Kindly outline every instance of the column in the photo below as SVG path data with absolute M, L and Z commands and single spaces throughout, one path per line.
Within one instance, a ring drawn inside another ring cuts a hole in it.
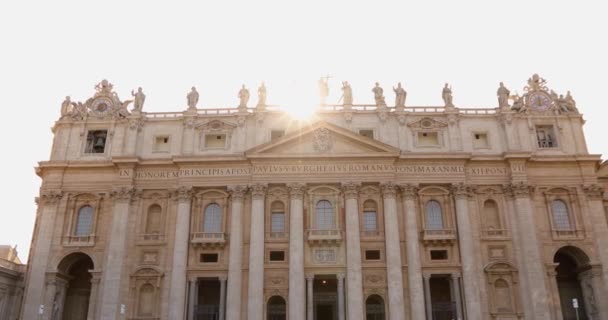
M 190 280 L 189 290 L 189 294 L 188 313 L 187 311 L 188 316 L 188 320 L 194 320 L 195 318 L 195 314 L 197 306 L 198 288 L 198 278 L 197 278 Z
M 521 272 L 525 275 L 531 301 L 532 313 L 530 318 L 538 320 L 550 319 L 550 309 L 548 299 L 548 293 L 545 280 L 544 268 L 540 253 L 539 244 L 536 232 L 536 225 L 534 217 L 534 210 L 530 198 L 531 187 L 524 183 L 511 184 L 510 190 L 515 198 L 515 203 L 517 226 L 519 229 L 521 249 L 521 253 L 520 257 L 523 261 L 526 268 Z
M 56 305 L 61 304 L 61 287 L 67 285 L 64 280 L 59 279 L 55 273 L 47 273 L 46 278 L 45 295 L 43 304 L 45 305 L 44 315 L 37 319 L 46 320 L 50 320 L 53 316 L 53 311 Z
M 219 316 L 219 320 L 223 320 L 225 319 L 226 299 L 226 287 L 227 277 L 222 275 L 219 279 L 220 283 L 220 303 Z
M 547 275 L 549 278 L 549 288 L 551 303 L 553 307 L 553 315 L 555 316 L 555 320 L 562 320 L 565 318 L 562 314 L 562 307 L 560 303 L 559 290 L 557 283 L 557 271 L 554 270 L 560 263 L 553 263 L 546 266 L 547 268 Z
M 419 231 L 417 219 L 416 205 L 415 201 L 417 192 L 417 188 L 412 185 L 402 185 L 401 188 L 402 191 L 403 205 L 405 212 L 405 231 L 407 251 L 409 300 L 410 298 L 411 312 L 410 319 L 424 319 L 425 315 L 425 310 L 424 297 L 419 293 L 423 292 L 423 284 L 420 258 L 419 235 Z
M 608 227 L 602 200 L 603 190 L 601 186 L 597 185 L 590 185 L 583 188 L 587 199 L 589 211 L 593 228 L 594 238 L 602 268 L 602 275 L 605 289 L 608 290 L 608 249 Z
M 481 319 L 481 304 L 482 300 L 480 294 L 480 285 L 478 279 L 478 273 L 476 257 L 474 249 L 474 244 L 472 236 L 471 224 L 472 222 L 469 216 L 468 205 L 469 187 L 462 183 L 453 186 L 452 191 L 456 200 L 456 217 L 458 229 L 458 236 L 464 284 L 464 292 L 467 315 L 469 319 Z
M 426 313 L 426 318 L 427 320 L 431 320 L 433 319 L 432 314 L 432 304 L 430 288 L 430 281 L 431 275 L 429 274 L 425 274 L 423 275 L 424 283 L 424 291 L 426 303 L 426 309 L 425 307 Z
M 26 282 L 27 286 L 25 289 L 22 316 L 23 319 L 38 319 L 38 315 L 39 307 L 44 304 L 43 299 L 46 272 L 51 246 L 58 202 L 60 201 L 63 195 L 61 191 L 42 191 L 38 203 L 43 208 L 39 211 L 37 219 L 38 227 L 34 234 L 33 245 L 29 259 L 29 276 Z M 45 312 L 51 312 L 52 306 L 45 306 Z
M 240 320 L 241 316 L 241 299 L 242 277 L 242 215 L 243 201 L 247 186 L 234 186 L 229 189 L 231 196 L 231 213 L 230 236 L 228 272 L 227 295 L 227 304 L 228 308 L 226 312 L 226 320 Z
M 184 313 L 187 278 L 186 279 L 187 267 L 188 247 L 190 232 L 190 223 L 191 197 L 192 193 L 190 188 L 180 187 L 174 191 L 173 197 L 177 202 L 177 212 L 175 226 L 175 232 L 172 267 L 170 276 L 169 301 L 168 319 L 184 319 Z
M 106 251 L 106 257 L 104 265 L 102 280 L 103 280 L 101 302 L 101 320 L 114 320 L 119 318 L 120 291 L 123 280 L 122 273 L 124 265 L 123 262 L 125 256 L 126 242 L 130 203 L 135 191 L 133 188 L 125 187 L 120 187 L 113 190 L 110 194 L 111 198 L 114 200 L 111 232 L 108 237 L 109 241 Z
M 460 275 L 458 274 L 451 274 L 452 285 L 455 303 L 456 305 L 456 312 L 457 316 L 456 320 L 461 320 L 463 319 L 462 310 L 462 306 L 460 288 Z
M 345 275 L 343 273 L 339 273 L 336 275 L 338 281 L 337 285 L 338 305 L 338 320 L 345 320 L 344 300 L 344 279 Z M 353 318 L 349 318 L 349 320 L 351 319 Z
M 308 274 L 310 275 L 306 275 L 307 289 L 307 315 L 306 319 L 309 320 L 313 320 L 314 316 L 313 305 L 313 287 L 314 275 Z
M 90 272 L 92 277 L 91 280 L 91 288 L 89 300 L 89 304 L 87 316 L 87 320 L 96 320 L 96 314 L 97 300 L 98 295 L 99 285 L 102 273 L 101 271 L 91 270 Z
M 252 209 L 250 225 L 250 243 L 249 266 L 248 301 L 247 312 L 248 320 L 263 320 L 264 308 L 263 289 L 264 291 L 264 236 L 265 232 L 264 223 L 265 211 L 264 207 L 265 199 L 266 186 L 261 184 L 256 184 L 251 187 L 252 201 Z
M 363 299 L 362 279 L 361 256 L 358 202 L 358 191 L 359 185 L 354 183 L 346 183 L 342 185 L 345 198 L 346 219 L 346 238 L 347 272 L 347 283 L 346 281 L 348 295 L 347 298 L 347 314 L 349 320 L 362 320 L 364 316 L 363 308 L 364 304 Z
M 607 301 L 606 293 L 603 289 L 603 285 L 602 278 L 603 273 L 600 266 L 594 266 L 591 270 L 587 271 L 590 278 L 588 280 L 591 287 L 590 290 L 593 297 L 592 300 L 598 310 L 599 314 L 599 319 L 608 319 L 608 306 L 604 303 L 599 302 L 602 301 Z
M 384 200 L 385 230 L 385 241 L 386 251 L 389 313 L 390 320 L 404 320 L 404 315 L 403 281 L 402 276 L 402 263 L 398 222 L 396 200 L 396 192 L 397 188 L 394 184 L 389 182 L 381 185 Z
M 304 303 L 305 299 L 304 272 L 304 237 L 303 232 L 304 228 L 303 221 L 303 199 L 305 187 L 303 184 L 289 184 L 290 202 L 290 229 L 289 235 L 290 239 L 289 248 L 289 282 L 288 309 L 289 311 L 288 320 L 304 320 L 305 314 Z

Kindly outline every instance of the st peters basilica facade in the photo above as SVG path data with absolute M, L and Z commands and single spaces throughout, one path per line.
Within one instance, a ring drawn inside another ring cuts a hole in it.
M 252 320 L 556 319 L 608 319 L 608 228 L 603 188 L 608 182 L 608 169 L 601 164 L 600 156 L 589 154 L 583 132 L 583 119 L 570 93 L 559 95 L 548 88 L 545 80 L 536 74 L 528 80 L 522 96 L 512 94 L 502 83 L 496 93 L 499 107 L 467 109 L 454 105 L 450 86 L 442 89 L 443 106 L 407 106 L 405 88 L 395 87 L 396 104 L 388 106 L 379 83 L 373 89 L 375 105 L 354 105 L 350 85 L 343 82 L 343 98 L 338 106 L 321 102 L 311 120 L 294 120 L 280 108 L 266 103 L 266 86 L 259 87 L 255 107 L 249 107 L 249 90 L 241 88 L 238 107 L 221 109 L 198 107 L 198 93 L 193 86 L 183 112 L 144 112 L 145 94 L 141 88 L 132 92 L 133 100 L 122 101 L 106 79 L 97 85 L 94 95 L 84 102 L 63 101 L 60 119 L 53 125 L 54 141 L 49 161 L 40 162 L 36 172 L 42 179 L 35 230 L 26 279 L 21 319 Z M 327 94 L 327 82 L 319 81 L 322 100 Z

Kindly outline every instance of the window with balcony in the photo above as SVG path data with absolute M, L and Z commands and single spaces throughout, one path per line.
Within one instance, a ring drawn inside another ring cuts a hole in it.
M 91 234 L 93 221 L 93 214 L 94 212 L 92 206 L 82 206 L 78 211 L 76 222 L 74 230 L 74 236 L 79 237 L 89 236 Z
M 441 205 L 436 200 L 431 200 L 426 203 L 425 213 L 426 213 L 425 221 L 426 223 L 426 230 L 444 230 L 443 215 Z
M 555 134 L 552 126 L 537 126 L 536 128 L 537 142 L 538 148 L 544 149 L 547 148 L 555 148 L 558 146 Z
M 212 203 L 207 206 L 204 211 L 203 224 L 202 229 L 204 233 L 220 233 L 222 229 L 221 227 L 222 221 L 221 207 L 217 203 Z
M 553 222 L 556 230 L 561 231 L 568 230 L 572 230 L 572 225 L 571 223 L 567 206 L 565 202 L 561 200 L 553 200 L 551 204 L 551 208 L 552 212 Z
M 378 221 L 377 206 L 375 201 L 371 200 L 366 200 L 363 205 L 363 231 L 365 235 L 375 235 L 378 231 Z
M 335 223 L 334 212 L 333 207 L 330 201 L 326 200 L 321 200 L 317 202 L 315 210 L 315 225 L 317 230 L 330 230 L 335 228 Z

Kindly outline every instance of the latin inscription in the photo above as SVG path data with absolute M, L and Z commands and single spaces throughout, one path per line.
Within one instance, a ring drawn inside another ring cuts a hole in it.
M 419 174 L 430 175 L 461 175 L 466 173 L 472 176 L 505 176 L 509 174 L 509 169 L 505 167 L 471 167 L 467 168 L 462 165 L 401 165 L 395 166 L 391 164 L 279 164 L 275 165 L 263 165 L 247 167 L 190 168 L 167 170 L 148 170 L 144 169 L 135 171 L 120 169 L 118 173 L 120 177 L 129 178 L 134 175 L 135 179 L 146 180 L 173 179 L 195 177 L 209 177 L 238 176 L 259 175 L 290 174 L 365 174 L 384 173 L 411 174 L 415 175 Z

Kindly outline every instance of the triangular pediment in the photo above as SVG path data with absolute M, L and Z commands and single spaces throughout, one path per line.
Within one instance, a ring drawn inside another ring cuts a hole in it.
M 344 157 L 355 156 L 378 157 L 390 157 L 399 155 L 400 150 L 394 147 L 376 140 L 368 138 L 341 127 L 322 121 L 313 124 L 299 128 L 278 139 L 265 143 L 246 151 L 246 156 L 252 158 L 259 157 L 263 158 L 274 157 Z

